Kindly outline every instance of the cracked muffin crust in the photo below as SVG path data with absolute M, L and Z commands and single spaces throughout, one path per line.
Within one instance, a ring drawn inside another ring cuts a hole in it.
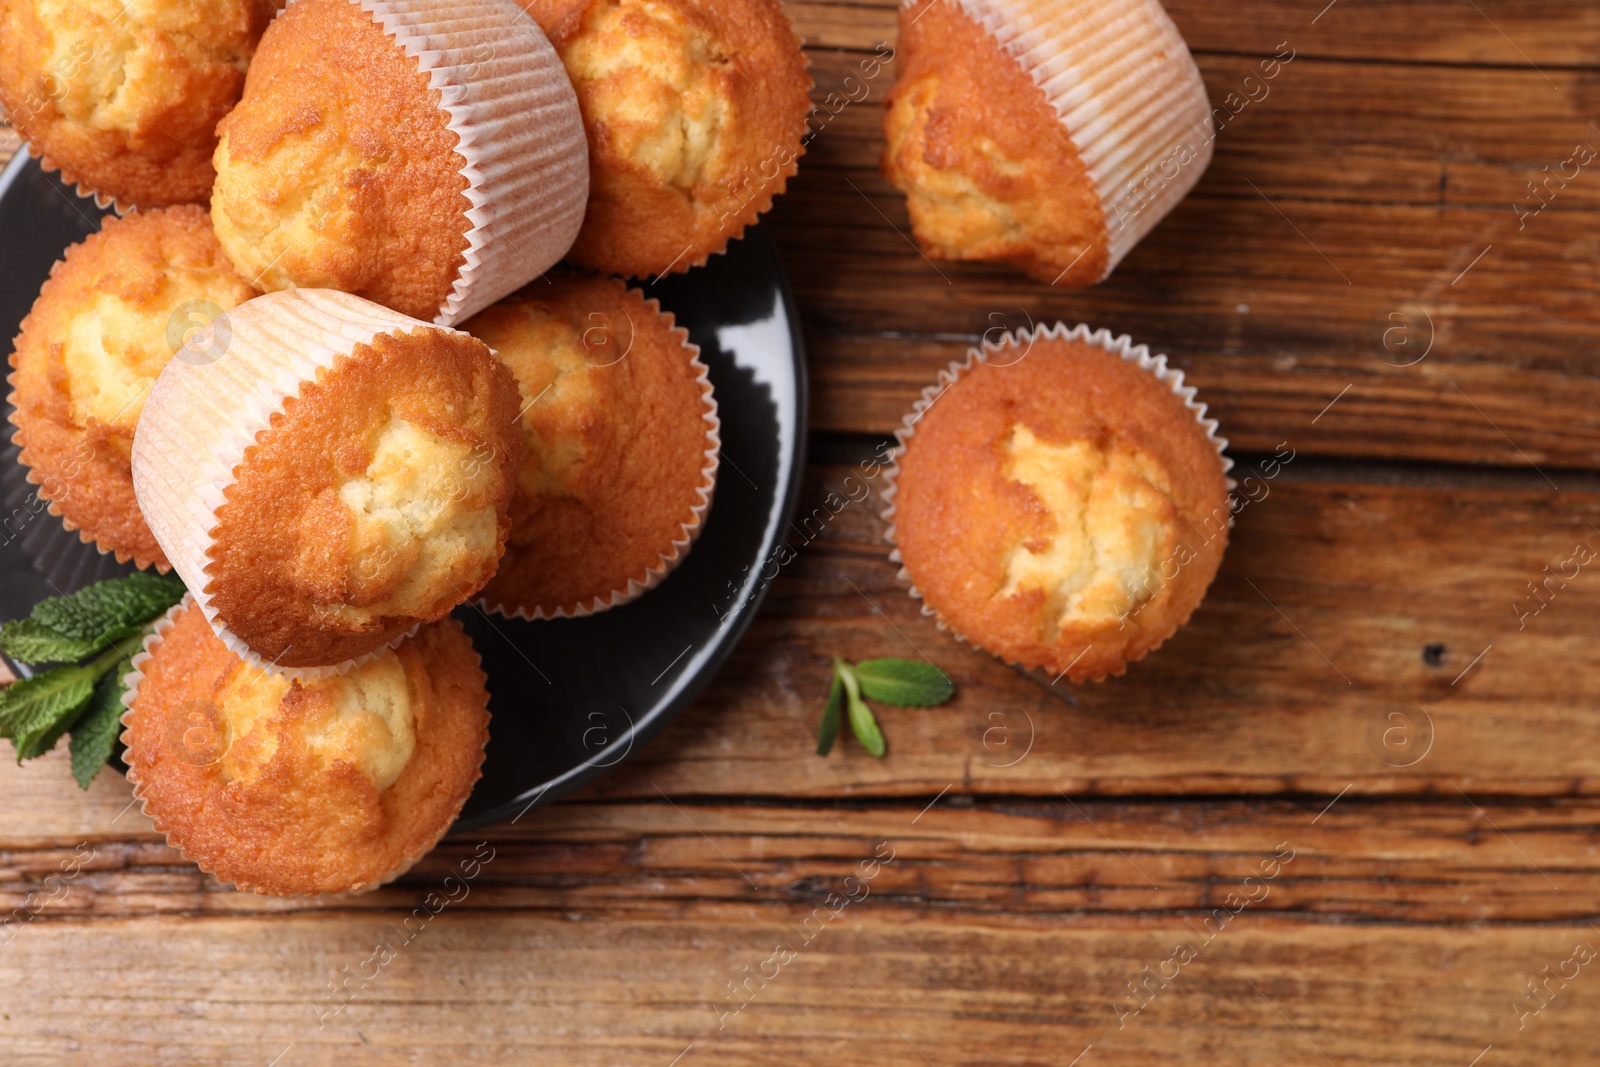
M 52 270 L 22 327 L 11 357 L 15 436 L 29 480 L 67 527 L 121 561 L 168 571 L 168 561 L 140 512 L 134 495 L 130 459 L 135 429 L 151 384 L 193 331 L 255 294 L 223 255 L 204 210 L 193 204 L 107 218 L 101 230 L 68 249 Z
M 350 0 L 300 0 L 273 22 L 253 60 L 239 105 L 219 124 L 212 215 L 218 238 L 241 273 L 267 292 L 294 287 L 338 289 L 425 321 L 433 320 L 453 288 L 468 246 L 468 182 L 438 89 L 371 16 Z
M 126 205 L 153 207 L 208 200 L 213 180 L 212 155 L 217 143 L 214 127 L 239 98 L 254 48 L 273 12 L 271 0 L 0 0 L 0 99 L 8 119 L 49 168 L 59 169 L 64 179 Z
M 617 279 L 575 272 L 560 272 L 479 314 L 462 326 L 491 346 L 516 376 L 522 399 L 523 458 L 511 511 L 512 525 L 505 556 L 481 598 L 490 609 L 533 617 L 578 615 L 614 606 L 650 587 L 684 556 L 698 531 L 715 482 L 719 425 L 706 370 L 686 335 L 659 306 Z
M 360 344 L 289 399 L 246 452 L 216 512 L 205 587 L 220 621 L 264 659 L 288 668 L 333 664 L 364 655 L 422 622 L 438 619 L 482 588 L 496 570 L 510 528 L 509 509 L 522 445 L 516 429 L 517 391 L 509 370 L 480 342 L 454 331 L 421 328 L 412 333 L 379 335 L 370 345 Z
M 1078 288 L 1101 281 L 1187 194 L 1211 161 L 1214 125 L 1203 80 L 1177 27 L 1158 0 L 1103 0 L 1087 5 L 1070 0 L 908 0 L 901 8 L 897 77 L 884 117 L 887 145 L 880 168 L 906 194 L 914 232 L 930 258 L 1010 262 L 1043 283 Z
M 274 895 L 322 894 L 371 888 L 401 874 L 448 830 L 478 779 L 488 735 L 487 689 L 472 642 L 453 618 L 431 623 L 395 648 L 344 675 L 309 682 L 271 675 L 238 659 L 219 640 L 192 601 L 184 601 L 150 643 L 151 652 L 138 660 L 124 722 L 128 776 L 147 815 L 185 857 L 237 887 Z
M 1230 493 L 1216 441 L 1169 383 L 1099 344 L 1049 335 L 991 350 L 939 393 L 909 427 L 894 476 L 893 537 L 906 574 L 928 607 L 944 624 L 970 642 L 1010 662 L 1083 681 L 1117 674 L 1170 637 L 1200 603 L 1226 549 Z
M 686 270 L 718 252 L 768 209 L 796 170 L 807 120 L 811 82 L 799 41 L 777 0 L 523 0 L 523 6 L 549 34 L 576 88 L 590 145 L 591 192 L 586 219 L 568 259 L 590 269 L 637 277 Z
M 1032 78 L 953 0 L 922 0 L 901 8 L 896 82 L 889 95 L 884 124 L 887 143 L 881 166 L 884 176 L 906 193 L 913 232 L 929 255 L 938 259 L 1012 262 L 1038 281 L 1075 288 L 1094 284 L 1110 265 L 1106 225 L 1098 194 L 1066 126 Z

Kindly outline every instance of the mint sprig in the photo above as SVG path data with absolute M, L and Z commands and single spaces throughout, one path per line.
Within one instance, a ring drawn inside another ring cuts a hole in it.
M 94 654 L 141 629 L 138 624 L 116 626 L 93 638 L 79 638 L 64 634 L 32 618 L 9 621 L 0 626 L 0 650 L 15 661 L 32 665 L 51 663 L 72 663 Z
M 830 752 L 838 733 L 841 719 L 847 712 L 852 731 L 869 754 L 881 759 L 886 755 L 887 744 L 875 716 L 863 696 L 887 704 L 905 707 L 928 707 L 944 703 L 954 695 L 954 686 L 946 675 L 931 663 L 893 658 L 873 659 L 853 665 L 835 656 L 829 693 L 818 732 L 817 755 L 825 756 Z
M 18 681 L 0 693 L 0 735 L 13 741 L 19 762 L 40 752 L 39 745 L 57 723 L 71 718 L 74 712 L 82 708 L 91 697 L 97 676 L 83 667 L 73 666 L 53 670 Z
M 844 702 L 844 686 L 838 667 L 839 661 L 836 657 L 828 696 L 819 728 L 816 752 L 819 756 L 826 756 L 832 748 L 839 730 Z
M 93 584 L 67 596 L 47 598 L 34 606 L 29 620 L 9 622 L 0 627 L 0 651 L 22 662 L 65 662 L 54 658 L 32 660 L 8 647 L 8 633 L 27 632 L 32 634 L 52 632 L 63 639 L 95 643 L 104 648 L 119 638 L 106 639 L 106 635 L 119 628 L 147 622 L 165 611 L 184 596 L 185 586 L 177 576 L 137 572 L 130 575 Z M 38 626 L 25 626 L 30 622 Z
M 36 605 L 28 618 L 0 624 L 0 652 L 24 665 L 63 664 L 21 680 L 0 691 L 0 736 L 13 741 L 19 763 L 49 751 L 70 732 L 73 773 L 80 786 L 86 789 L 113 752 L 119 731 L 124 674 L 157 618 L 183 597 L 186 588 L 177 577 L 139 573 L 94 584 L 69 596 L 49 598 Z
M 949 700 L 955 694 L 953 685 L 940 669 L 928 661 L 888 658 L 860 661 L 854 669 L 863 694 L 871 699 L 896 706 L 919 707 L 936 706 Z
M 100 677 L 88 705 L 72 728 L 69 749 L 73 775 L 81 788 L 87 789 L 99 771 L 111 758 L 121 731 L 121 716 L 125 709 L 121 700 L 127 688 L 122 671 L 111 671 Z

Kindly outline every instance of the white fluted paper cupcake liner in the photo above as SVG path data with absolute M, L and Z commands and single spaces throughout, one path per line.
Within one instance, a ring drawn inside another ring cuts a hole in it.
M 720 415 L 707 365 L 700 358 L 701 348 L 689 340 L 688 330 L 676 325 L 674 316 L 660 307 L 659 301 L 653 298 L 645 301 L 647 309 L 666 318 L 672 335 L 694 353 L 690 365 L 697 370 L 696 381 L 709 407 L 702 417 L 709 426 L 707 430 L 708 445 L 702 474 L 707 484 L 697 490 L 697 503 L 693 505 L 691 522 L 680 525 L 679 533 L 642 578 L 630 577 L 625 586 L 573 608 L 563 606 L 552 611 L 541 606 L 533 612 L 485 597 L 476 601 L 482 609 L 507 617 L 530 621 L 584 617 L 620 606 L 636 599 L 657 586 L 681 563 L 698 537 L 713 497 L 720 464 Z
M 233 653 L 266 671 L 311 679 L 344 672 L 379 655 L 415 632 L 415 627 L 369 653 L 336 664 L 313 667 L 283 667 L 263 659 L 219 619 L 212 597 L 205 590 L 216 516 L 247 449 L 302 386 L 360 344 L 370 344 L 377 336 L 447 328 L 423 323 L 360 298 L 330 290 L 296 289 L 256 297 L 220 316 L 184 346 L 208 353 L 214 344 L 222 353 L 210 361 L 172 359 L 152 387 L 135 438 L 132 463 L 135 492 L 148 525 L 215 631 Z M 215 338 L 220 329 L 229 332 L 225 341 Z
M 889 559 L 899 565 L 898 578 L 919 605 L 922 615 L 932 618 L 940 630 L 973 647 L 991 651 L 948 625 L 928 604 L 905 566 L 896 538 L 895 499 L 900 464 L 920 418 L 950 386 L 979 363 L 1021 345 L 1024 353 L 1008 363 L 1025 357 L 1030 346 L 1042 340 L 1077 342 L 1096 346 L 1141 368 L 1168 386 L 1195 418 L 1216 450 L 1225 476 L 1235 464 L 1225 453 L 1229 440 L 1219 435 L 1219 421 L 1206 417 L 1207 405 L 1197 400 L 1197 388 L 1184 385 L 1184 372 L 1168 366 L 1166 354 L 1152 354 L 1146 344 L 1135 345 L 1129 335 L 1113 335 L 1109 330 L 1081 324 L 1069 329 L 1063 321 L 1057 323 L 1013 330 L 1000 340 L 970 347 L 964 359 L 952 361 L 931 385 L 927 386 L 895 432 L 897 444 L 892 461 L 885 472 L 885 488 L 880 496 L 884 506 L 880 513 L 887 526 L 885 536 L 891 548 Z M 1229 476 L 1225 481 L 1230 494 L 1237 483 Z M 1014 661 L 1001 656 L 1004 661 L 1016 665 Z M 1234 524 L 1230 511 L 1229 528 Z
M 0 463 L 5 465 L 0 477 L 0 496 L 6 515 L 41 510 L 30 506 L 30 497 L 44 505 L 42 509 L 59 522 L 59 528 L 46 521 L 29 521 L 11 540 L 0 539 L 5 545 L 14 539 L 40 572 L 56 587 L 69 590 L 120 574 L 125 564 L 137 564 L 133 553 L 106 547 L 64 513 L 56 496 L 52 496 L 46 481 L 28 461 L 28 441 L 17 417 L 18 399 L 14 388 L 17 371 L 13 368 L 4 381 L 10 390 L 6 399 L 13 409 L 9 419 L 13 429 L 10 442 L 0 449 Z M 165 575 L 171 567 L 155 561 L 149 568 Z
M 100 210 L 112 209 L 119 217 L 137 209 L 138 205 L 130 201 L 125 202 L 120 199 L 87 186 L 80 180 L 69 179 L 61 167 L 45 155 L 30 142 L 24 142 L 24 147 L 29 155 L 38 161 L 41 170 L 49 174 L 53 174 L 62 185 L 70 186 L 71 191 L 80 198 L 91 201 Z
M 997 41 L 1043 91 L 1065 125 L 1096 188 L 1104 210 L 1109 252 L 1104 276 L 1190 191 L 1210 162 L 1214 137 L 1211 110 L 1202 78 L 1182 36 L 1158 0 L 953 0 Z
M 190 592 L 157 622 L 151 634 L 146 636 L 142 649 L 129 660 L 129 671 L 124 675 L 123 712 L 119 718 L 122 731 L 119 738 L 125 747 L 129 747 L 129 720 L 144 676 L 143 667 L 153 656 L 180 614 L 197 604 Z M 192 854 L 163 821 L 150 811 L 146 787 L 132 762 L 127 760 L 128 766 L 126 777 L 133 789 L 133 799 L 139 802 L 141 811 L 164 837 L 169 847 L 175 849 L 187 862 L 242 891 L 261 891 L 247 882 L 222 879 L 210 866 Z M 373 891 L 401 877 L 433 849 L 455 821 L 454 815 L 433 839 L 395 867 L 349 894 L 358 895 Z M 482 672 L 481 659 L 474 647 L 475 666 L 480 676 L 486 679 Z M 334 895 L 338 894 L 272 894 L 279 896 L 304 897 Z M 487 739 L 479 759 L 479 778 L 487 744 Z
M 468 246 L 452 292 L 434 320 L 441 325 L 455 325 L 526 284 L 560 261 L 577 237 L 588 201 L 588 149 L 576 95 L 561 60 L 538 24 L 511 0 L 357 0 L 428 78 L 430 87 L 439 91 L 468 183 Z

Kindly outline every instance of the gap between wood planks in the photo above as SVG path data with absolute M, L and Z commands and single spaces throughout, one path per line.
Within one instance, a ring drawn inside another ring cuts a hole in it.
M 1540 464 L 1538 468 L 1415 460 L 1306 454 L 1283 466 L 1280 478 L 1284 483 L 1333 483 L 1428 488 L 1453 488 L 1543 492 L 1600 494 L 1600 471 Z M 871 461 L 896 443 L 892 436 L 829 430 L 811 431 L 808 441 L 807 458 L 810 465 L 851 465 Z M 1235 461 L 1235 472 L 1247 471 L 1271 457 L 1270 453 L 1229 449 L 1227 455 Z

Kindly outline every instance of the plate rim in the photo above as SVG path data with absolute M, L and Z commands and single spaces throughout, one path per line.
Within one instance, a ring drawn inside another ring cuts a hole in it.
M 528 812 L 554 802 L 631 761 L 639 751 L 688 708 L 719 673 L 740 643 L 761 608 L 773 582 L 759 582 L 739 611 L 739 618 L 719 636 L 719 646 L 677 696 L 642 724 L 634 724 L 620 740 L 630 745 L 622 759 L 613 759 L 602 750 L 553 779 L 475 815 L 458 819 L 445 836 L 519 820 Z M 771 264 L 784 311 L 784 319 L 791 343 L 795 388 L 795 421 L 792 440 L 786 443 L 790 456 L 790 479 L 779 504 L 771 538 L 762 542 L 758 559 L 765 560 L 775 552 L 798 506 L 805 476 L 809 430 L 809 370 L 798 306 L 790 279 L 767 219 L 747 228 L 738 240 L 755 240 Z
M 444 836 L 518 820 L 531 809 L 552 803 L 628 762 L 699 697 L 738 647 L 761 608 L 772 583 L 759 580 L 738 609 L 739 617 L 717 635 L 717 647 L 676 695 L 641 723 L 633 724 L 623 736 L 629 747 L 620 760 L 601 750 L 557 776 L 478 813 L 457 819 Z M 809 427 L 809 368 L 798 303 L 768 218 L 762 218 L 733 240 L 751 242 L 770 265 L 792 351 L 794 391 L 794 425 L 787 442 L 779 425 L 779 454 L 789 453 L 788 484 L 781 489 L 781 499 L 775 500 L 776 518 L 770 536 L 762 540 L 757 559 L 763 562 L 776 551 L 797 508 L 805 478 Z M 30 165 L 36 166 L 47 179 L 55 176 L 23 144 L 0 172 L 0 200 L 7 196 Z M 69 189 L 67 199 L 76 208 L 81 197 Z M 638 279 L 627 279 L 629 286 L 642 287 Z

